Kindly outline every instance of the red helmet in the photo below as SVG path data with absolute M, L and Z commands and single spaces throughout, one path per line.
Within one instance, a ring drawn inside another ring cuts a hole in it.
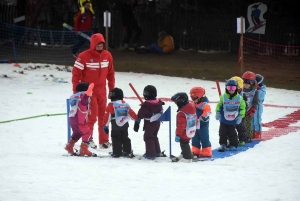
M 201 98 L 201 97 L 205 96 L 205 89 L 202 87 L 193 87 L 190 91 L 190 96 L 193 97 Z
M 256 80 L 256 76 L 253 72 L 249 71 L 246 71 L 242 76 L 243 79 L 246 80 L 254 80 L 252 81 Z

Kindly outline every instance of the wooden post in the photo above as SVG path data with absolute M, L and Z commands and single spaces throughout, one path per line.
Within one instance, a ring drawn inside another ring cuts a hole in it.
M 108 16 L 108 11 L 107 10 L 105 11 L 106 15 L 106 28 L 105 26 L 106 33 L 105 34 L 106 38 L 105 42 L 106 40 L 106 50 L 108 50 L 109 46 L 109 41 L 108 37 L 109 39 L 108 34 L 108 21 L 109 23 Z

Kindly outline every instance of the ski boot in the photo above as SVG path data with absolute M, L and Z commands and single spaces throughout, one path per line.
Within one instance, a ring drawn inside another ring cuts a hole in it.
M 69 154 L 73 155 L 75 153 L 74 150 L 75 141 L 72 139 L 66 144 L 65 149 Z
M 208 158 L 212 157 L 212 152 L 211 147 L 205 147 L 207 148 L 202 148 L 202 151 L 201 149 L 199 156 L 200 154 L 200 158 Z
M 245 146 L 245 142 L 244 141 L 240 141 L 239 144 L 239 146 Z
M 237 151 L 237 147 L 233 146 L 230 146 L 229 149 L 231 151 Z
M 97 146 L 94 142 L 92 138 L 90 138 L 89 143 L 89 147 L 95 149 L 97 148 Z
M 171 162 L 176 162 L 180 161 L 183 157 L 183 156 L 181 153 L 180 155 L 176 157 L 174 155 L 171 160 L 173 161 Z
M 83 142 L 82 142 L 80 146 L 80 148 L 79 155 L 82 156 L 98 156 L 96 154 L 89 151 L 88 148 L 88 144 Z
M 218 148 L 218 152 L 225 152 L 227 148 L 225 144 L 223 144 Z
M 135 156 L 135 154 L 134 156 L 133 151 L 132 151 L 129 153 L 123 152 L 123 157 L 130 158 L 136 157 Z
M 156 157 L 164 157 L 168 156 L 164 153 L 165 151 L 158 153 L 156 153 Z

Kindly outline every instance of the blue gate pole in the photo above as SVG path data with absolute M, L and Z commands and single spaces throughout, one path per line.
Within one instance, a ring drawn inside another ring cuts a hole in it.
M 67 109 L 67 138 L 69 143 L 71 136 L 71 130 L 70 126 L 69 117 L 70 108 L 69 99 L 66 99 Z
M 170 152 L 170 159 L 172 159 L 172 149 L 171 134 L 171 106 L 169 106 L 170 111 L 169 124 L 169 142 L 170 148 L 169 146 Z

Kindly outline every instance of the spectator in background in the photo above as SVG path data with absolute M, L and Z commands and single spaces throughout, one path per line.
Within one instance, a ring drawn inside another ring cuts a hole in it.
M 134 0 L 133 4 L 131 1 L 132 0 L 122 0 L 117 4 L 121 12 L 121 16 L 122 20 L 123 28 L 125 31 L 126 32 L 124 40 L 124 48 L 128 50 L 129 48 L 130 41 L 132 37 L 133 33 L 134 30 L 135 34 L 132 40 L 133 46 L 135 48 L 137 47 L 137 43 L 140 38 L 140 37 L 142 34 L 142 30 L 138 24 L 137 20 L 135 19 L 134 10 L 134 9 L 137 4 L 137 0 Z
M 90 1 L 84 0 L 78 0 L 78 5 L 79 3 L 81 14 L 83 15 L 83 19 L 84 18 L 86 14 L 86 10 L 90 11 L 94 17 L 95 13 L 94 11 L 91 2 L 89 5 L 91 6 L 87 9 L 85 8 L 84 3 L 88 2 Z
M 159 33 L 158 38 L 159 36 L 157 44 L 151 44 L 147 49 L 148 51 L 157 53 L 162 54 L 169 53 L 173 51 L 174 49 L 174 41 L 172 36 L 167 34 L 165 31 L 163 31 Z
M 88 1 L 84 1 L 82 4 L 84 8 L 85 9 L 82 8 L 79 10 L 75 20 L 74 28 L 75 32 L 81 31 L 89 35 L 93 34 L 92 33 L 92 27 L 93 19 L 95 19 L 94 15 L 93 14 L 90 9 L 91 5 L 92 4 Z M 72 51 L 72 55 L 76 60 L 78 52 L 78 51 L 81 46 L 86 42 L 87 42 L 86 39 L 79 35 L 77 35 L 77 40 L 75 45 L 73 46 Z M 81 12 L 84 11 L 83 13 Z

